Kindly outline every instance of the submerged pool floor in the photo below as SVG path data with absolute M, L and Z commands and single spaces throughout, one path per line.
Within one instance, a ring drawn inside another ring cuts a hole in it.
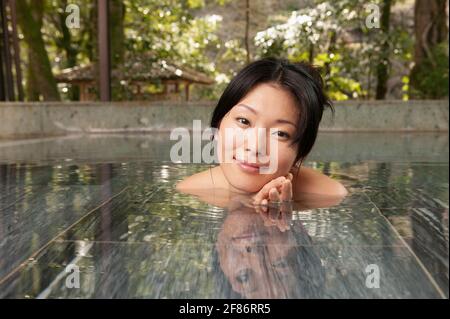
M 369 135 L 323 134 L 306 164 L 343 182 L 351 193 L 341 204 L 330 207 L 314 207 L 314 200 L 301 203 L 285 219 L 291 228 L 284 232 L 267 222 L 267 218 L 248 208 L 224 209 L 173 189 L 176 182 L 207 167 L 201 164 L 172 164 L 169 159 L 170 142 L 166 135 L 73 137 L 69 138 L 0 142 L 0 298 L 448 298 L 448 172 L 448 135 Z M 369 146 L 376 139 L 377 150 Z

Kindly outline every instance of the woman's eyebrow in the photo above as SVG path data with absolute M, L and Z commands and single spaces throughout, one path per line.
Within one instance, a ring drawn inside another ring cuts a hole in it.
M 240 103 L 236 106 L 239 106 L 244 107 L 248 109 L 254 113 L 257 114 L 258 112 L 256 110 L 249 106 L 245 104 Z
M 295 126 L 293 127 L 297 127 L 297 125 L 290 121 L 282 119 L 279 119 L 275 122 L 289 124 Z
M 275 121 L 278 123 L 289 124 L 295 126 L 293 127 L 297 127 L 298 126 L 294 123 L 288 120 L 283 119 L 279 119 Z M 258 112 L 256 110 L 249 106 L 245 104 L 241 103 L 240 102 L 237 106 L 243 107 L 246 108 L 252 112 L 256 114 L 258 114 Z

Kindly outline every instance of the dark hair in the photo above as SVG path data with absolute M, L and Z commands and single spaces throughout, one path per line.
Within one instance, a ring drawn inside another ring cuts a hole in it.
M 329 107 L 332 111 L 334 116 L 334 111 L 332 103 L 327 96 L 324 91 L 322 78 L 317 68 L 305 62 L 292 63 L 285 59 L 265 58 L 249 64 L 242 69 L 231 81 L 228 85 L 220 98 L 212 116 L 211 123 L 211 127 L 218 128 L 223 117 L 243 98 L 258 84 L 267 83 L 274 83 L 289 91 L 296 100 L 299 111 L 298 128 L 293 143 L 298 145 L 296 161 L 302 160 L 309 154 L 316 140 L 319 124 L 322 118 L 323 111 L 325 107 Z
M 287 267 L 289 267 L 295 275 L 289 283 L 280 281 L 286 294 L 286 298 L 294 298 L 311 299 L 323 298 L 325 293 L 326 277 L 325 267 L 323 266 L 320 258 L 315 250 L 312 239 L 299 221 L 292 225 L 291 231 L 295 239 L 295 243 L 289 251 L 286 257 Z M 214 247 L 212 253 L 212 270 L 215 290 L 213 298 L 241 299 L 246 297 L 234 291 L 230 282 L 221 268 L 219 255 L 216 247 Z M 267 245 L 262 243 L 262 250 L 264 255 L 267 256 Z M 279 277 L 274 278 L 281 280 Z M 266 260 L 263 255 L 262 258 Z

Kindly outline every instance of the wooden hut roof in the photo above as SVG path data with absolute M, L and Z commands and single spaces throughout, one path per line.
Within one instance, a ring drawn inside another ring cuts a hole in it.
M 193 83 L 206 84 L 212 84 L 216 81 L 206 75 L 194 69 L 184 66 L 180 66 L 174 63 L 164 60 L 154 61 L 143 59 L 138 59 L 126 59 L 126 61 L 121 69 L 112 70 L 112 77 L 119 79 L 144 82 L 158 79 L 165 80 L 186 80 Z M 92 64 L 82 66 L 78 66 L 62 70 L 56 77 L 57 82 L 67 83 L 80 82 L 89 82 L 94 80 L 94 68 Z

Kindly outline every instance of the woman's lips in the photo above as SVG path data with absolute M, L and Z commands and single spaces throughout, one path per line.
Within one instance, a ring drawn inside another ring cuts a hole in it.
M 256 242 L 260 240 L 260 239 L 268 234 L 266 231 L 247 231 L 240 234 L 232 237 L 232 240 L 235 241 L 251 241 Z
M 260 165 L 256 163 L 250 163 L 243 161 L 237 160 L 234 156 L 233 159 L 240 168 L 246 172 L 254 173 L 258 173 L 261 166 L 262 165 Z

